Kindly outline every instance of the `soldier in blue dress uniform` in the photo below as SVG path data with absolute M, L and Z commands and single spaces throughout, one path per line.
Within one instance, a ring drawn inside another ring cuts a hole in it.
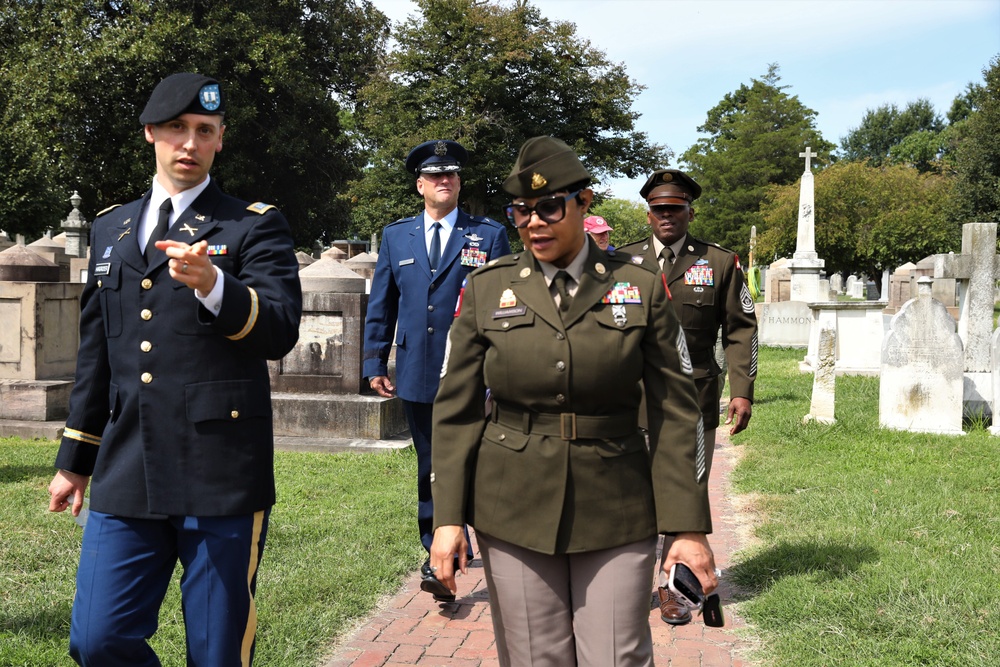
M 422 545 L 429 551 L 432 541 L 433 503 L 431 493 L 431 409 L 437 391 L 449 332 L 454 316 L 455 306 L 467 274 L 491 260 L 511 252 L 504 226 L 489 218 L 470 215 L 458 207 L 461 184 L 459 173 L 469 157 L 464 147 L 452 140 L 432 140 L 413 148 L 404 162 L 407 171 L 416 175 L 416 188 L 424 201 L 424 211 L 416 216 L 398 220 L 384 229 L 370 294 L 365 327 L 363 372 L 373 390 L 383 397 L 400 396 L 418 458 L 418 527 Z M 422 588 L 440 601 L 454 600 L 452 592 L 438 581 L 426 560 L 421 568 Z M 396 344 L 396 381 L 393 385 L 388 376 L 388 358 L 394 339 Z
M 91 508 L 84 532 L 70 632 L 70 654 L 81 666 L 157 666 L 161 663 L 147 641 L 157 628 L 158 612 L 178 559 L 184 568 L 181 586 L 189 666 L 249 666 L 254 654 L 256 622 L 256 577 L 275 495 L 270 388 L 266 360 L 282 358 L 297 342 L 302 300 L 290 226 L 275 206 L 243 201 L 224 194 L 208 175 L 223 142 L 225 99 L 218 81 L 199 74 L 180 72 L 158 83 L 139 119 L 155 152 L 156 172 L 151 189 L 138 200 L 102 211 L 92 225 L 88 280 L 81 297 L 80 348 L 69 413 L 50 488 L 50 510 L 79 512 L 89 483 Z

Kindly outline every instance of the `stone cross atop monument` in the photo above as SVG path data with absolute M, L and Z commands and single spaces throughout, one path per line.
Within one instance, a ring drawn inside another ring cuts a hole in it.
M 805 173 L 811 173 L 811 163 L 810 161 L 812 157 L 817 157 L 819 154 L 812 153 L 810 147 L 807 146 L 805 152 L 799 153 L 799 157 L 805 158 Z

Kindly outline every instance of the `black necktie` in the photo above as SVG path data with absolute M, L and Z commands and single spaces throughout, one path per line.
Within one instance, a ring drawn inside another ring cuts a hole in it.
M 441 254 L 441 241 L 440 236 L 441 224 L 438 222 L 434 222 L 432 226 L 432 234 L 430 248 L 428 255 L 430 267 L 433 272 L 437 270 Z
M 169 226 L 169 218 L 172 211 L 172 202 L 170 198 L 166 198 L 158 210 L 157 222 L 152 233 L 147 241 L 144 254 L 148 264 L 156 250 L 155 246 L 155 242 L 162 239 L 165 235 Z
M 555 283 L 557 291 L 560 297 L 560 302 L 559 307 L 560 311 L 565 313 L 569 308 L 572 302 L 572 297 L 569 292 L 568 286 L 571 279 L 566 271 L 560 270 L 555 275 L 553 281 Z

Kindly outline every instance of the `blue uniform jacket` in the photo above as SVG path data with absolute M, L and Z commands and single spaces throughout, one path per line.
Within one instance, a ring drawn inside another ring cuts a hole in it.
M 424 230 L 424 214 L 390 223 L 384 230 L 373 279 L 365 326 L 363 373 L 365 377 L 388 375 L 388 358 L 395 330 L 396 354 L 396 392 L 400 398 L 413 402 L 432 403 L 437 391 L 448 335 L 454 316 L 459 294 L 467 274 L 484 263 L 510 253 L 509 243 L 504 226 L 488 218 L 469 215 L 459 209 L 456 224 L 442 253 L 437 274 L 432 276 L 428 261 Z
M 194 291 L 169 276 L 166 256 L 160 252 L 148 268 L 136 240 L 141 213 L 150 195 L 101 215 L 93 222 L 88 280 L 81 297 L 80 346 L 69 415 L 55 466 L 91 477 L 90 500 L 92 509 L 125 517 L 147 518 L 165 515 L 217 516 L 252 513 L 274 504 L 272 417 L 267 359 L 280 359 L 296 343 L 303 299 L 289 225 L 277 209 L 229 197 L 212 183 L 179 217 L 164 237 L 192 244 L 203 239 L 209 243 L 210 260 L 223 271 L 224 291 L 221 311 L 215 317 L 196 299 Z

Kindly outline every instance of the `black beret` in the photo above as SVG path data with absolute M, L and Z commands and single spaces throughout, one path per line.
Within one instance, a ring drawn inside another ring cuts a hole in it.
M 212 78 L 194 73 L 177 73 L 164 78 L 154 89 L 139 119 L 142 124 L 158 124 L 174 119 L 183 114 L 188 113 L 207 115 L 224 115 L 224 99 L 218 81 Z
M 412 149 L 406 158 L 405 167 L 408 172 L 415 173 L 443 173 L 460 171 L 468 159 L 468 151 L 457 142 L 449 140 L 431 140 L 423 143 Z
M 589 182 L 591 177 L 572 148 L 560 139 L 548 136 L 539 136 L 527 140 L 521 147 L 515 164 L 502 186 L 505 191 L 515 197 L 538 197 L 564 190 L 568 186 L 582 182 Z
M 701 195 L 701 186 L 691 177 L 678 169 L 661 169 L 653 172 L 642 187 L 639 193 L 644 199 L 649 200 L 666 196 L 679 199 L 684 199 L 689 203 Z M 671 188 L 659 188 L 666 185 L 675 186 L 686 192 L 687 196 L 677 193 Z

